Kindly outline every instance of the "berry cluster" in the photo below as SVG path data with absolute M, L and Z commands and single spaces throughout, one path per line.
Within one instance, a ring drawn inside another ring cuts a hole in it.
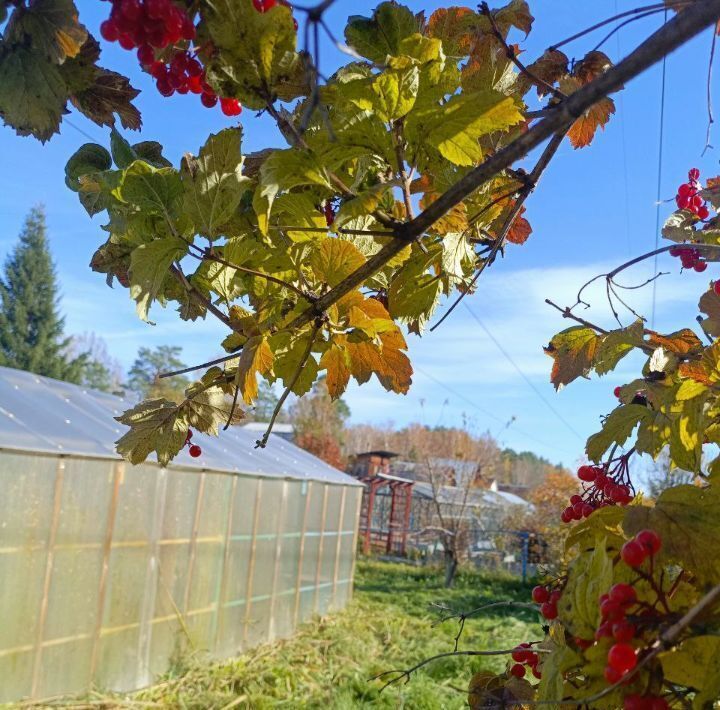
M 188 452 L 191 457 L 196 458 L 202 455 L 202 450 L 199 445 L 190 443 L 194 432 L 190 429 L 188 429 L 184 446 L 188 446 Z
M 557 618 L 558 614 L 557 604 L 561 597 L 561 591 L 558 589 L 550 590 L 548 586 L 538 585 L 532 589 L 532 600 L 540 605 L 540 612 L 545 619 L 550 620 Z
M 526 674 L 526 664 L 529 668 L 534 677 L 540 679 L 542 675 L 539 669 L 538 671 L 539 658 L 538 654 L 532 651 L 531 643 L 522 643 L 513 650 L 511 657 L 514 663 L 509 670 L 510 674 L 518 678 L 523 678 Z
M 621 550 L 621 557 L 624 562 L 632 567 L 640 567 L 648 557 L 652 557 L 661 549 L 662 543 L 658 534 L 651 530 L 642 530 L 631 540 L 624 544 Z
M 100 27 L 101 37 L 110 42 L 118 42 L 122 48 L 129 50 L 138 47 L 146 47 L 151 51 L 155 49 L 163 49 L 182 40 L 192 40 L 195 36 L 195 25 L 186 12 L 168 0 L 111 0 L 112 8 L 109 19 L 105 20 Z
M 688 174 L 688 182 L 680 185 L 676 197 L 676 203 L 678 208 L 687 210 L 696 215 L 699 219 L 704 220 L 708 218 L 709 211 L 704 200 L 699 193 L 703 186 L 699 183 L 700 171 L 696 168 L 692 168 Z
M 669 251 L 671 256 L 680 258 L 683 269 L 692 269 L 697 272 L 702 272 L 706 270 L 707 266 L 707 262 L 703 260 L 701 253 L 697 248 L 686 246 L 674 246 Z
M 196 29 L 192 18 L 170 0 L 112 0 L 111 16 L 101 24 L 100 31 L 103 38 L 111 42 L 117 41 L 126 50 L 137 48 L 137 56 L 141 66 L 156 80 L 156 86 L 161 96 L 170 97 L 175 93 L 184 94 L 190 93 L 199 94 L 203 105 L 211 109 L 219 102 L 223 113 L 227 116 L 238 116 L 243 109 L 236 98 L 220 98 L 206 81 L 204 68 L 197 57 L 197 51 L 191 53 L 185 48 L 176 48 L 176 44 L 182 41 L 188 43 L 195 39 Z M 158 58 L 158 54 L 166 54 L 167 60 Z
M 332 204 L 329 200 L 324 203 L 322 211 L 326 219 L 327 226 L 330 227 L 333 225 L 335 218 L 335 212 Z
M 600 466 L 583 465 L 578 468 L 577 475 L 584 485 L 582 494 L 575 494 L 570 497 L 569 504 L 563 511 L 561 515 L 562 522 L 567 523 L 589 517 L 598 508 L 614 505 L 626 505 L 634 499 L 634 489 L 629 477 L 628 462 L 628 455 L 623 455 Z M 619 388 L 616 388 L 616 397 L 619 393 Z

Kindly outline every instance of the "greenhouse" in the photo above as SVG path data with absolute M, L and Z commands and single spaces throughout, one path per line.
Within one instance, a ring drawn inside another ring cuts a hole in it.
M 206 652 L 224 658 L 268 640 L 290 635 L 299 623 L 345 605 L 352 591 L 361 484 L 280 437 L 272 436 L 266 450 L 254 449 L 257 433 L 235 426 L 217 438 L 197 435 L 204 454 L 196 460 L 183 451 L 167 469 L 150 462 L 134 467 L 116 457 L 113 446 L 123 429 L 113 418 L 131 405 L 121 398 L 19 371 L 0 367 L 0 620 L 0 702 L 78 692 L 92 686 L 122 691 L 142 687 L 168 669 L 172 655 L 182 650 Z

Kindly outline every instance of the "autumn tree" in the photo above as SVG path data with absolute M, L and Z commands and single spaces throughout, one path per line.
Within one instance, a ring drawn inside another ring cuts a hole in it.
M 349 408 L 342 398 L 334 400 L 329 395 L 327 385 L 323 378 L 313 385 L 311 392 L 299 398 L 290 408 L 290 421 L 293 426 L 295 443 L 333 466 L 343 469 L 346 460 L 342 452 L 345 433 L 345 423 L 351 414 Z

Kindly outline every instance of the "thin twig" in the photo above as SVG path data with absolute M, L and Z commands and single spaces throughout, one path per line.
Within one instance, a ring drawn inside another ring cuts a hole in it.
M 227 355 L 196 365 L 173 371 L 161 373 L 158 376 L 160 379 L 185 374 L 194 371 L 207 368 L 216 365 L 221 364 L 230 360 L 238 358 L 240 355 L 240 350 Z
M 480 10 L 487 18 L 490 24 L 492 32 L 497 41 L 501 44 L 507 57 L 519 70 L 523 74 L 535 85 L 559 99 L 566 98 L 565 94 L 551 84 L 536 75 L 526 67 L 526 65 L 518 58 L 515 50 L 506 42 L 486 1 L 480 4 Z
M 601 334 L 607 335 L 610 332 L 605 329 L 575 315 L 568 307 L 563 308 L 546 297 L 545 302 L 546 303 L 559 311 L 564 318 L 570 319 L 588 328 L 592 329 Z
M 704 155 L 707 150 L 712 147 L 710 144 L 711 130 L 714 122 L 711 87 L 712 87 L 712 73 L 717 37 L 717 33 L 715 29 L 712 30 L 712 39 L 711 48 L 708 65 L 707 86 L 707 99 L 708 123 L 706 137 L 706 143 L 701 155 Z
M 194 298 L 202 304 L 208 310 L 232 330 L 238 332 L 237 326 L 231 323 L 230 318 L 213 304 L 211 300 L 203 294 L 194 286 L 190 283 L 177 262 L 176 263 L 170 266 L 170 272 L 180 283 L 186 290 L 191 298 Z
M 274 409 L 266 430 L 261 439 L 256 441 L 255 448 L 265 448 L 270 435 L 274 426 L 275 421 L 281 410 L 285 401 L 291 392 L 301 374 L 303 369 L 309 358 L 318 332 L 321 326 L 321 322 L 317 322 L 314 326 L 309 339 L 308 344 L 296 370 L 287 386 L 285 388 Z

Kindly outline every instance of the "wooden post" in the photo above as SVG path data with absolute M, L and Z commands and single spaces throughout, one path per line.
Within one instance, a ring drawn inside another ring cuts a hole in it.
M 408 483 L 404 485 L 405 493 L 405 506 L 402 537 L 401 548 L 401 554 L 405 556 L 406 552 L 407 538 L 409 530 L 410 518 L 412 502 L 412 493 L 413 483 Z
M 65 462 L 63 458 L 58 458 L 55 478 L 53 500 L 53 509 L 50 524 L 47 545 L 46 563 L 37 626 L 35 649 L 30 697 L 36 697 L 40 678 L 44 632 L 48 609 L 50 586 L 53 572 L 54 550 L 61 510 L 61 503 L 64 478 Z
M 354 589 L 354 577 L 357 559 L 357 548 L 359 533 L 360 512 L 364 491 L 360 490 L 357 495 L 356 510 L 356 514 L 354 526 L 353 542 L 351 554 L 352 554 L 352 559 L 350 575 L 350 587 L 348 593 L 348 601 L 352 598 Z
M 243 631 L 243 644 L 247 644 L 247 636 L 250 619 L 250 614 L 252 603 L 252 589 L 254 573 L 256 550 L 256 540 L 262 489 L 262 479 L 258 477 L 257 482 L 256 494 L 253 515 L 253 520 L 251 544 L 248 566 L 248 570 L 245 599 L 245 615 Z
M 282 487 L 280 507 L 276 532 L 276 543 L 274 555 L 274 562 L 270 601 L 268 628 L 268 641 L 273 640 L 275 633 L 275 625 L 274 620 L 275 604 L 277 589 L 277 582 L 279 574 L 283 538 L 282 531 L 286 509 L 288 493 L 288 482 L 284 479 Z
M 197 492 L 192 531 L 191 532 L 188 564 L 182 611 L 186 616 L 189 610 L 189 600 L 192 584 L 197 544 L 197 539 L 200 523 L 206 478 L 206 473 L 203 471 L 200 475 Z
M 318 611 L 319 592 L 320 576 L 323 552 L 324 534 L 327 510 L 328 493 L 329 485 L 327 484 L 323 484 L 324 489 L 320 528 L 320 536 L 318 548 L 318 554 L 316 566 L 315 585 L 313 607 L 314 612 Z
M 112 490 L 107 517 L 105 534 L 102 551 L 102 562 L 100 575 L 96 613 L 96 617 L 90 663 L 90 681 L 94 681 L 97 666 L 107 587 L 107 581 L 114 528 L 119 498 L 120 486 L 123 480 L 125 465 L 123 461 L 118 461 L 113 464 Z
M 232 479 L 225 534 L 223 558 L 219 591 L 215 613 L 214 651 L 217 653 L 219 649 L 220 639 L 222 632 L 225 603 L 225 599 L 227 591 L 227 578 L 231 545 L 232 530 L 235 500 L 238 483 L 238 477 L 234 476 Z
M 343 522 L 346 499 L 347 487 L 343 485 L 342 489 L 340 507 L 339 518 L 337 528 L 337 538 L 335 555 L 332 594 L 332 605 L 335 609 L 337 605 L 337 590 L 339 567 L 339 563 L 341 551 L 341 546 L 343 538 Z
M 299 558 L 298 563 L 296 581 L 296 587 L 294 603 L 293 624 L 293 628 L 297 628 L 299 610 L 302 576 L 302 570 L 303 566 L 305 545 L 307 520 L 310 502 L 311 493 L 314 486 L 310 480 L 305 483 L 307 487 L 305 496 L 306 498 L 303 517 L 300 540 Z
M 365 518 L 366 527 L 364 534 L 363 552 L 367 555 L 370 551 L 371 537 L 372 523 L 376 486 L 376 479 L 372 479 L 368 482 L 369 488 L 367 496 L 366 520 Z
M 397 483 L 394 482 L 390 484 L 391 499 L 391 503 L 388 524 L 388 530 L 386 548 L 387 555 L 392 553 L 392 545 L 394 528 L 395 524 L 396 506 L 397 492 L 398 488 Z

